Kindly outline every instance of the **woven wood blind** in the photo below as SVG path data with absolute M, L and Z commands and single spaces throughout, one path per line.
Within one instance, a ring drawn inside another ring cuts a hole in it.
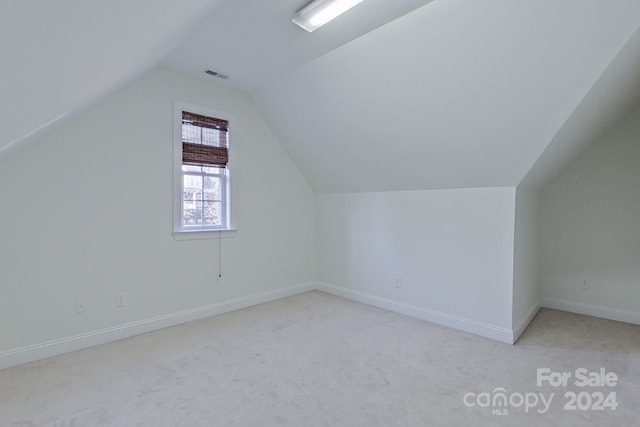
M 228 121 L 216 118 L 183 111 L 182 116 L 182 139 L 183 143 L 182 160 L 183 164 L 202 166 L 209 166 L 225 168 L 228 162 Z

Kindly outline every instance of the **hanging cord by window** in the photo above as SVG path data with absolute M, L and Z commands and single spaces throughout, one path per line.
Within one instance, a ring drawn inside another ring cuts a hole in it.
M 218 279 L 219 281 L 222 277 L 221 260 L 222 259 L 221 252 L 222 248 L 221 243 L 221 229 L 218 229 L 218 256 Z

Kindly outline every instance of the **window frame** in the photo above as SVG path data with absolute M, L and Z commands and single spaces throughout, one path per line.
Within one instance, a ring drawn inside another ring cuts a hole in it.
M 235 165 L 235 150 L 233 141 L 234 135 L 235 118 L 232 114 L 202 106 L 174 100 L 173 142 L 173 235 L 176 240 L 182 240 L 232 237 L 237 231 L 235 221 L 233 205 L 234 186 L 233 173 Z M 222 174 L 223 178 L 221 183 L 222 203 L 222 226 L 183 226 L 182 222 L 183 206 L 183 193 L 184 173 L 182 169 L 183 162 L 182 145 L 182 115 L 184 111 L 220 119 L 228 121 L 228 161 L 227 166 Z

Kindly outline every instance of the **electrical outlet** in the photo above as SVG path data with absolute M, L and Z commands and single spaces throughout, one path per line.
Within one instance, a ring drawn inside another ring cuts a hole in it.
M 586 280 L 583 280 L 579 282 L 579 287 L 584 290 L 590 289 L 590 285 L 589 284 Z
M 395 288 L 402 288 L 402 278 L 398 277 L 395 280 Z
M 87 311 L 85 302 L 84 301 L 84 300 L 79 299 L 77 300 L 76 301 L 76 312 L 77 314 L 84 313 Z
M 121 308 L 126 306 L 127 300 L 127 294 L 125 293 L 117 293 L 116 296 L 116 302 L 115 304 L 116 308 Z
M 285 276 L 288 276 L 289 272 L 289 267 L 288 265 L 284 265 L 283 268 L 283 272 Z

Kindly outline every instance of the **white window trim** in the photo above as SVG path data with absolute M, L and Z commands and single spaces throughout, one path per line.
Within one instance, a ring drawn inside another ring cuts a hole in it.
M 188 240 L 215 239 L 222 239 L 234 237 L 237 233 L 237 229 L 224 229 L 226 230 L 212 231 L 206 231 L 202 230 L 192 231 L 181 231 L 175 232 L 174 230 L 173 236 L 176 241 Z
M 174 101 L 173 146 L 174 150 L 173 158 L 173 235 L 175 240 L 209 239 L 227 238 L 233 237 L 237 231 L 234 212 L 235 188 L 233 176 L 235 165 L 235 145 L 234 140 L 235 115 L 201 106 L 180 101 Z M 227 224 L 221 228 L 195 229 L 182 229 L 182 206 L 181 202 L 182 196 L 182 114 L 183 110 L 228 121 L 229 125 L 229 157 L 225 191 L 227 195 L 225 206 L 226 212 Z

